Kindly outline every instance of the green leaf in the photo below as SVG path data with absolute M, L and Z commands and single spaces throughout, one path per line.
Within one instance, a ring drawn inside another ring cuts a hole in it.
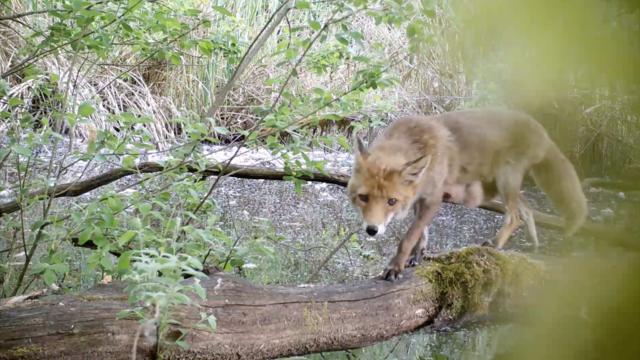
M 107 199 L 107 204 L 112 211 L 117 212 L 123 209 L 125 207 L 124 206 L 120 198 L 116 197 L 111 197 Z
M 296 194 L 301 194 L 302 192 L 302 186 L 305 182 L 306 181 L 296 178 L 294 178 L 294 186 Z
M 207 321 L 212 331 L 215 331 L 217 327 L 217 323 L 216 319 L 214 315 L 210 315 L 207 317 Z
M 198 283 L 194 283 L 192 286 L 194 292 L 202 299 L 206 299 L 206 290 Z
M 183 340 L 176 340 L 175 343 L 177 345 L 184 350 L 188 350 L 190 347 L 189 343 Z
M 117 210 L 112 212 L 107 211 L 103 211 L 101 215 L 101 217 L 104 222 L 104 227 L 109 228 L 115 228 L 118 222 L 114 216 L 114 213 L 120 212 Z M 123 206 L 122 209 L 124 208 Z
M 185 11 L 185 13 L 186 15 L 194 17 L 200 15 L 202 11 L 196 8 L 187 8 Z
M 135 162 L 135 157 L 131 155 L 127 155 L 123 158 L 122 165 L 124 167 L 130 169 L 132 169 L 136 167 Z
M 175 65 L 180 65 L 182 62 L 181 58 L 177 53 L 176 55 L 175 53 L 170 55 L 170 61 Z
M 191 299 L 186 295 L 181 293 L 176 293 L 178 294 L 174 294 L 174 298 L 173 301 L 178 304 L 189 304 L 191 303 Z
M 67 122 L 69 127 L 74 128 L 77 123 L 77 119 L 78 118 L 69 116 L 68 118 L 67 116 Z
M 82 116 L 83 117 L 87 117 L 93 114 L 95 111 L 94 107 L 88 103 L 82 103 L 78 108 L 78 115 Z
M 96 251 L 94 251 L 93 250 L 87 259 L 87 266 L 89 270 L 94 270 L 96 267 L 101 255 L 100 252 Z
M 128 24 L 125 22 L 121 22 L 120 24 L 125 31 L 126 32 L 133 32 L 133 28 Z
M 32 271 L 36 274 L 40 274 L 42 273 L 49 268 L 49 264 L 43 263 L 38 263 L 34 265 Z
M 127 310 L 122 310 L 117 313 L 116 315 L 116 319 L 120 320 L 125 319 L 135 319 L 139 320 L 144 318 L 144 316 L 139 309 L 125 309 Z
M 8 94 L 10 87 L 8 83 L 8 82 L 3 79 L 0 79 L 0 98 L 6 96 L 6 94 Z
M 126 244 L 135 237 L 137 233 L 136 232 L 132 230 L 129 230 L 124 233 L 118 238 L 118 244 L 122 246 Z
M 311 6 L 309 1 L 303 0 L 296 1 L 295 8 L 300 10 L 305 9 L 310 9 Z
M 46 269 L 42 276 L 43 278 L 44 283 L 48 286 L 52 284 L 56 281 L 57 277 L 54 271 L 48 269 L 47 271 Z
M 344 45 L 346 46 L 349 45 L 349 40 L 343 36 L 339 34 L 336 34 L 335 36 L 338 41 L 339 42 Z
M 122 253 L 118 259 L 117 268 L 118 273 L 124 273 L 128 271 L 131 267 L 131 256 L 132 252 L 131 251 L 127 251 L 123 253 Z
M 88 227 L 81 232 L 78 238 L 78 244 L 81 245 L 85 244 L 89 239 L 91 236 L 93 231 L 92 228 Z
M 234 15 L 234 14 L 230 12 L 230 11 L 223 7 L 221 6 L 215 5 L 211 8 L 217 12 L 225 16 L 229 17 L 233 17 Z
M 106 270 L 110 270 L 113 264 L 112 263 L 108 255 L 103 255 L 100 260 L 100 264 L 103 269 Z
M 92 235 L 93 236 L 92 241 L 96 246 L 101 247 L 107 245 L 107 241 L 101 228 L 94 228 L 94 232 L 93 230 Z
M 57 274 L 60 275 L 62 275 L 68 272 L 69 270 L 69 268 L 67 264 L 62 263 L 58 263 L 56 264 L 51 264 L 49 268 Z
M 290 48 L 285 51 L 285 58 L 288 60 L 292 60 L 296 58 L 298 51 L 297 53 L 297 49 L 293 48 Z
M 203 55 L 210 56 L 214 53 L 213 52 L 214 47 L 212 42 L 208 40 L 201 40 L 199 41 L 198 42 L 198 48 L 199 50 Z
M 411 38 L 415 37 L 417 34 L 417 29 L 412 25 L 414 24 L 411 24 L 407 27 L 406 32 L 408 37 Z
M 19 154 L 19 155 L 28 156 L 26 157 L 31 156 L 32 152 L 32 150 L 26 147 L 21 145 L 16 144 L 11 147 L 13 151 Z
M 23 100 L 19 98 L 10 98 L 7 103 L 8 103 L 9 107 L 13 107 L 18 106 L 23 104 Z
M 137 205 L 138 210 L 139 210 L 142 215 L 146 215 L 150 212 L 152 207 L 151 204 L 146 203 L 142 203 Z
M 344 138 L 342 135 L 337 138 L 338 144 L 346 150 L 349 151 L 351 151 L 351 147 L 348 141 L 345 136 Z
M 230 133 L 228 129 L 225 127 L 220 127 L 216 126 L 215 128 L 214 126 L 214 130 L 217 134 L 226 135 Z
M 351 38 L 358 41 L 362 41 L 364 38 L 364 36 L 358 31 L 351 31 L 350 34 Z
M 321 25 L 318 21 L 312 20 L 310 20 L 309 23 L 309 25 L 312 29 L 317 31 L 321 29 Z
M 354 61 L 366 63 L 370 63 L 372 59 L 366 56 L 358 55 L 353 57 L 352 58 L 353 62 Z

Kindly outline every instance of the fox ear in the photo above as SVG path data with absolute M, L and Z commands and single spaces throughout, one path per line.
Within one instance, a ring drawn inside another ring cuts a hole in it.
M 366 160 L 366 159 L 369 155 L 369 153 L 366 147 L 363 143 L 360 137 L 356 136 L 356 155 L 357 159 L 359 159 Z
M 411 183 L 417 181 L 423 175 L 430 164 L 431 156 L 423 156 L 425 155 L 419 157 L 404 164 L 403 168 L 401 172 L 403 179 L 407 182 Z

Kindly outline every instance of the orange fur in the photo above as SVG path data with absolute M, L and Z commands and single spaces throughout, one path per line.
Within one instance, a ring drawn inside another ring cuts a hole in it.
M 397 277 L 412 253 L 416 259 L 424 248 L 423 234 L 440 205 L 443 195 L 448 194 L 455 201 L 473 207 L 478 206 L 484 197 L 490 199 L 499 194 L 506 206 L 505 223 L 498 233 L 496 241 L 498 249 L 502 247 L 521 222 L 521 213 L 535 236 L 535 225 L 530 211 L 520 197 L 521 182 L 526 173 L 530 171 L 536 182 L 550 197 L 553 202 L 565 215 L 567 234 L 572 234 L 581 226 L 586 216 L 586 201 L 574 168 L 551 140 L 542 126 L 530 116 L 516 111 L 489 109 L 480 109 L 454 112 L 428 117 L 413 116 L 400 119 L 391 124 L 367 149 L 359 140 L 352 175 L 348 185 L 349 198 L 362 215 L 367 232 L 371 235 L 382 233 L 392 218 L 406 214 L 412 206 L 416 211 L 416 220 L 400 244 L 384 275 L 385 279 Z

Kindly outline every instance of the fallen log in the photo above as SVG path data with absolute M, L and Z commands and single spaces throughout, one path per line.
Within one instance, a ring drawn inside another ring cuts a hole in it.
M 179 321 L 181 329 L 187 329 L 188 349 L 165 344 L 180 335 L 176 326 L 163 333 L 163 341 L 157 342 L 156 331 L 143 331 L 135 349 L 137 358 L 153 358 L 160 355 L 164 358 L 263 359 L 361 347 L 430 325 L 446 324 L 513 311 L 521 304 L 519 300 L 542 275 L 541 266 L 521 254 L 497 251 L 487 247 L 471 247 L 443 255 L 406 272 L 404 278 L 394 283 L 372 279 L 349 285 L 333 285 L 308 287 L 258 286 L 228 274 L 214 274 L 200 284 L 207 290 L 207 301 L 199 301 L 199 306 L 187 306 L 177 309 L 172 316 Z M 55 359 L 98 358 L 123 359 L 131 357 L 135 336 L 141 323 L 130 319 L 116 320 L 116 313 L 129 307 L 122 285 L 108 284 L 82 294 L 57 296 L 24 302 L 0 309 L 0 359 Z M 217 317 L 217 328 L 214 332 L 197 327 L 202 312 Z

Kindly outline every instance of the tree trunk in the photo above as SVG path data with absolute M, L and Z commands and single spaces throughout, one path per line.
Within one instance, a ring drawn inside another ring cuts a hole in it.
M 394 282 L 371 279 L 356 284 L 303 287 L 258 286 L 228 274 L 214 274 L 201 283 L 207 291 L 207 299 L 196 306 L 186 306 L 176 310 L 172 317 L 179 320 L 182 329 L 189 329 L 185 340 L 191 345 L 187 351 L 175 345 L 157 346 L 155 328 L 142 330 L 137 347 L 137 358 L 154 358 L 158 352 L 165 358 L 263 359 L 361 347 L 443 321 L 452 321 L 513 308 L 513 299 L 523 291 L 523 273 L 532 274 L 532 263 L 522 255 L 499 252 L 490 248 L 472 247 L 444 255 L 416 268 L 405 271 L 404 279 Z M 137 320 L 116 320 L 116 313 L 130 306 L 120 284 L 101 285 L 83 294 L 50 297 L 9 306 L 0 306 L 0 359 L 66 358 L 130 358 L 139 324 Z M 217 328 L 214 332 L 197 328 L 202 312 L 217 318 Z M 177 328 L 171 328 L 163 335 L 166 340 L 176 339 L 179 333 Z

